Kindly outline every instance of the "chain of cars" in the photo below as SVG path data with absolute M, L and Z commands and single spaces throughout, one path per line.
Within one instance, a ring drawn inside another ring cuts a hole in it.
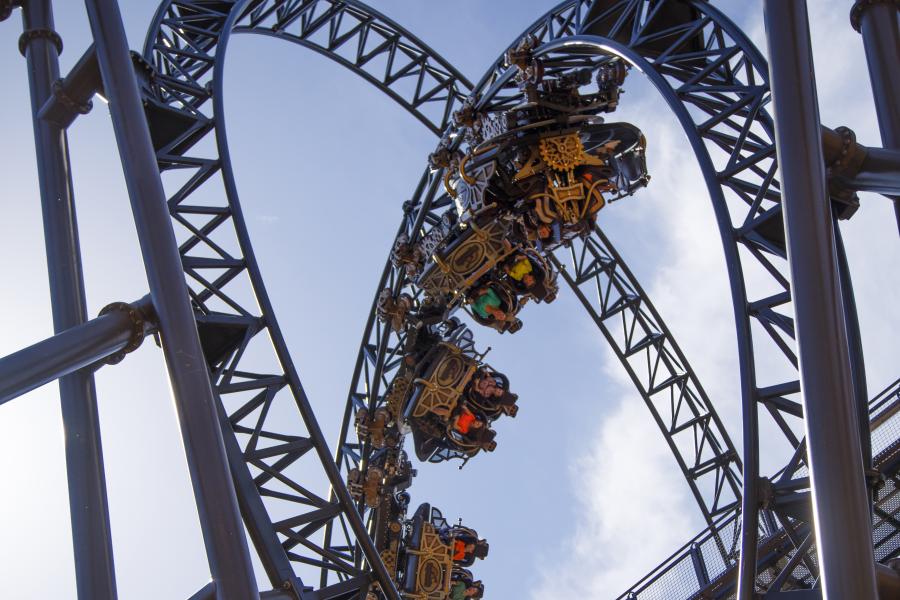
M 352 495 L 371 509 L 375 543 L 403 597 L 412 600 L 457 600 L 483 597 L 484 587 L 469 570 L 476 559 L 486 557 L 489 545 L 472 528 L 449 524 L 438 510 L 424 503 L 408 518 L 409 488 L 416 473 L 402 445 L 409 436 L 417 459 L 428 464 L 461 458 L 463 464 L 481 452 L 493 452 L 497 445 L 492 425 L 497 419 L 517 416 L 518 396 L 511 391 L 509 379 L 484 361 L 485 355 L 475 348 L 473 332 L 453 313 L 466 312 L 475 323 L 512 335 L 524 325 L 518 315 L 528 302 L 551 303 L 558 293 L 557 274 L 548 258 L 552 251 L 592 232 L 598 212 L 608 204 L 631 194 L 648 183 L 643 133 L 630 123 L 607 123 L 598 115 L 616 110 L 629 67 L 618 57 L 602 57 L 582 67 L 560 66 L 536 55 L 537 40 L 529 35 L 505 55 L 508 66 L 515 67 L 521 102 L 513 106 L 491 107 L 472 97 L 453 116 L 453 123 L 430 158 L 432 169 L 442 169 L 445 192 L 454 200 L 451 207 L 421 237 L 398 236 L 392 251 L 392 262 L 405 276 L 395 289 L 383 289 L 377 303 L 378 316 L 402 339 L 402 358 L 384 395 L 373 407 L 357 410 L 356 433 L 369 450 L 369 458 L 348 474 L 348 486 Z M 370 600 L 383 598 L 376 586 L 370 593 Z

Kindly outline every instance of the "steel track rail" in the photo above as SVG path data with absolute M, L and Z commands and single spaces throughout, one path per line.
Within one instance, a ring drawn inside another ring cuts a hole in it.
M 166 0 L 158 10 L 148 34 L 143 57 L 149 65 L 143 87 L 146 108 L 176 230 L 181 234 L 180 251 L 205 351 L 220 404 L 227 449 L 246 526 L 273 587 L 290 591 L 300 598 L 315 590 L 315 598 L 357 598 L 375 577 L 394 599 L 397 594 L 344 486 L 290 358 L 253 253 L 234 182 L 222 112 L 222 77 L 226 44 L 231 32 L 256 33 L 280 38 L 314 50 L 349 68 L 387 94 L 433 131 L 443 130 L 452 105 L 471 84 L 426 45 L 384 16 L 353 0 L 312 2 L 282 1 Z M 326 547 L 314 540 L 323 527 L 336 517 L 341 519 L 342 543 Z M 338 574 L 339 584 L 316 586 L 318 569 Z M 214 149 L 198 143 L 215 131 Z M 216 185 L 224 185 L 225 195 L 209 202 L 210 195 L 222 196 Z
M 543 43 L 556 43 L 555 55 L 564 61 L 581 44 L 582 55 L 596 55 L 598 46 L 629 57 L 648 75 L 679 118 L 704 173 L 725 252 L 736 325 L 744 419 L 744 495 L 733 483 L 741 465 L 711 404 L 696 417 L 707 426 L 701 434 L 712 457 L 699 463 L 713 467 L 715 485 L 697 486 L 695 463 L 680 456 L 677 419 L 655 416 L 710 525 L 718 556 L 697 555 L 696 561 L 729 564 L 737 559 L 737 547 L 722 540 L 741 541 L 750 561 L 760 540 L 771 539 L 808 510 L 808 480 L 806 476 L 799 380 L 796 373 L 791 297 L 782 222 L 772 119 L 765 111 L 769 96 L 767 64 L 760 53 L 735 25 L 706 2 L 663 0 L 571 0 L 558 5 L 522 33 L 535 35 Z M 337 454 L 338 463 L 346 470 L 366 461 L 367 448 L 352 437 L 351 422 L 357 408 L 382 403 L 403 340 L 369 317 L 355 370 Z M 786 442 L 785 467 L 768 480 L 758 476 L 760 404 Z M 519 94 L 501 57 L 472 91 L 482 107 L 498 108 L 515 104 Z M 604 272 L 594 247 L 606 247 L 596 234 L 573 250 L 576 274 L 567 278 L 576 289 Z M 408 209 L 401 230 L 412 237 L 421 232 L 414 223 L 435 223 L 438 215 L 429 202 L 447 203 L 433 194 L 418 197 Z M 786 564 L 800 574 L 808 561 L 812 546 L 795 536 L 788 555 L 802 554 Z M 416 293 L 388 264 L 379 287 Z M 768 573 L 764 586 L 774 592 L 797 579 L 794 573 Z M 648 329 L 621 347 L 628 349 L 633 342 L 643 351 L 650 351 L 654 337 Z M 782 362 L 773 371 L 793 374 L 772 382 L 758 365 L 766 364 L 770 371 L 772 359 Z M 744 508 L 722 501 L 722 489 L 730 489 Z M 692 396 L 701 412 L 708 402 L 699 387 Z M 798 578 L 804 585 L 815 585 L 815 575 L 808 570 Z M 763 276 L 745 278 L 747 265 L 754 265 Z M 646 325 L 647 319 L 633 313 L 632 323 Z M 664 352 L 649 362 L 653 365 L 665 363 Z M 632 305 L 652 306 L 639 295 Z M 425 173 L 431 183 L 442 173 Z M 716 523 L 726 523 L 726 529 L 716 534 Z M 577 266 L 588 253 L 587 268 Z M 743 518 L 721 519 L 738 514 Z

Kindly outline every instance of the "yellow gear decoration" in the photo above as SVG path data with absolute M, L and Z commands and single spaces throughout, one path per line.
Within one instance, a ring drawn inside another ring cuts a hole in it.
M 586 158 L 584 148 L 578 133 L 573 133 L 568 135 L 549 137 L 541 139 L 539 144 L 540 154 L 545 164 L 556 171 L 571 171 L 577 166 L 584 164 Z

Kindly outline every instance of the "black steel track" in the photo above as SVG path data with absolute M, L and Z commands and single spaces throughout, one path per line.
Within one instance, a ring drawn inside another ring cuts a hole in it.
M 600 231 L 571 249 L 573 269 L 563 274 L 620 357 L 672 449 L 708 523 L 707 538 L 716 540 L 711 552 L 693 554 L 697 589 L 737 562 L 741 543 L 746 560 L 755 561 L 756 547 L 781 535 L 788 545 L 779 547 L 779 555 L 798 556 L 777 568 L 768 554 L 760 553 L 760 589 L 771 591 L 816 585 L 815 571 L 806 567 L 814 553 L 809 541 L 795 532 L 809 526 L 808 494 L 796 358 L 789 278 L 782 221 L 772 120 L 765 109 L 769 101 L 768 68 L 760 53 L 735 25 L 707 2 L 665 0 L 570 0 L 549 11 L 522 34 L 533 34 L 546 45 L 541 49 L 559 65 L 568 60 L 579 63 L 610 53 L 623 56 L 648 76 L 680 121 L 703 172 L 725 252 L 735 314 L 744 418 L 743 478 L 736 475 L 743 467 L 712 407 L 656 313 Z M 352 382 L 336 460 L 346 470 L 365 462 L 368 449 L 354 438 L 351 423 L 358 407 L 379 405 L 396 366 L 402 339 L 376 321 L 373 304 Z M 449 199 L 436 193 L 440 173 L 426 173 L 399 229 L 411 238 L 436 221 Z M 472 90 L 480 107 L 497 108 L 517 104 L 520 93 L 501 57 Z M 759 477 L 759 405 L 785 440 L 784 468 L 767 479 Z M 377 290 L 387 287 L 416 296 L 418 291 L 388 264 Z M 628 337 L 617 342 L 603 323 L 611 317 L 622 318 Z M 631 369 L 627 358 L 636 352 L 647 353 L 648 374 Z M 677 438 L 688 430 L 697 442 L 692 449 Z M 599 292 L 599 303 L 581 290 L 588 287 Z M 762 275 L 745 278 L 749 264 Z M 663 363 L 669 369 L 658 375 L 654 368 Z M 772 373 L 784 373 L 783 379 L 771 380 Z M 713 483 L 699 481 L 706 475 Z
M 184 237 L 180 249 L 213 379 L 221 404 L 229 456 L 246 524 L 274 588 L 318 591 L 316 598 L 353 598 L 375 578 L 390 586 L 358 513 L 338 472 L 366 461 L 368 449 L 357 441 L 351 425 L 357 408 L 380 404 L 397 364 L 402 340 L 376 320 L 373 302 L 354 372 L 336 456 L 331 456 L 289 356 L 253 254 L 233 178 L 221 105 L 225 49 L 232 31 L 274 36 L 313 49 L 355 72 L 393 98 L 435 134 L 445 132 L 452 110 L 472 92 L 483 106 L 505 106 L 519 94 L 499 60 L 475 87 L 419 40 L 379 13 L 354 0 L 166 0 L 157 13 L 143 53 L 151 74 L 145 86 L 145 102 L 173 219 Z M 546 44 L 542 50 L 558 60 L 592 60 L 614 51 L 642 68 L 678 116 L 704 173 L 724 246 L 735 312 L 745 418 L 744 466 L 708 398 L 650 302 L 600 229 L 571 248 L 571 262 L 563 274 L 630 374 L 670 446 L 707 522 L 715 551 L 693 560 L 702 585 L 736 563 L 739 516 L 766 539 L 803 526 L 794 509 L 806 494 L 798 377 L 768 382 L 756 365 L 780 356 L 786 372 L 795 373 L 794 337 L 771 119 L 764 110 L 769 98 L 766 62 L 738 28 L 706 2 L 666 0 L 568 0 L 547 13 L 527 30 Z M 770 504 L 757 523 L 759 500 L 757 412 L 761 403 L 791 448 L 784 470 L 773 477 L 778 503 Z M 434 224 L 450 199 L 438 193 L 441 173 L 425 171 L 413 200 L 406 205 L 400 231 L 414 237 Z M 811 584 L 814 578 L 805 565 L 810 546 L 802 539 L 793 539 L 801 551 L 785 578 Z M 418 294 L 388 262 L 379 286 Z M 767 280 L 744 278 L 744 268 L 749 262 L 760 266 Z M 309 469 L 323 474 L 321 491 L 310 489 Z M 284 422 L 282 405 L 293 406 L 294 422 Z M 646 373 L 633 367 L 635 356 L 645 357 Z M 198 143 L 215 131 L 215 148 Z M 756 535 L 745 536 L 755 549 Z M 269 366 L 259 367 L 263 353 Z
M 396 598 L 392 584 L 347 493 L 287 351 L 252 250 L 234 182 L 221 106 L 225 47 L 232 31 L 266 34 L 309 47 L 354 71 L 390 96 L 433 131 L 442 131 L 460 88 L 472 85 L 424 44 L 384 16 L 353 0 L 312 2 L 173 0 L 162 3 L 149 32 L 143 58 L 153 66 L 144 88 L 146 109 L 177 232 L 182 236 L 180 252 L 214 384 L 221 404 L 227 449 L 245 523 L 273 587 L 301 594 L 316 588 L 316 598 L 356 598 L 375 577 Z M 339 516 L 342 542 L 326 547 L 315 541 L 323 527 Z M 339 574 L 340 582 L 330 586 L 316 586 L 318 569 Z M 199 142 L 215 131 L 214 149 Z

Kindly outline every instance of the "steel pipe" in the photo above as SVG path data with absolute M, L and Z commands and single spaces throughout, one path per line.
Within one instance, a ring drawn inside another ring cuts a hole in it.
M 819 564 L 824 599 L 872 600 L 877 598 L 871 528 L 851 375 L 851 366 L 838 271 L 831 211 L 822 158 L 822 141 L 805 0 L 764 0 L 778 159 L 782 183 L 784 220 L 792 285 L 800 372 Z
M 259 597 L 232 479 L 230 474 L 217 412 L 217 406 L 200 342 L 158 166 L 134 71 L 118 3 L 114 0 L 85 0 L 96 51 L 127 186 L 151 294 L 158 315 L 160 335 L 177 411 L 210 569 L 219 600 L 253 600 Z
M 155 331 L 155 324 L 148 296 L 133 305 L 122 304 L 96 318 L 0 359 L 0 405 L 50 382 L 120 353 L 130 346 L 136 347 L 145 335 Z M 67 435 L 73 433 L 67 429 Z
M 851 20 L 854 26 L 862 35 L 879 126 L 883 146 L 887 149 L 900 150 L 900 23 L 898 23 L 898 3 L 891 1 L 856 0 L 851 13 Z M 898 229 L 900 231 L 900 195 L 893 197 Z
M 56 96 L 59 73 L 58 55 L 62 42 L 55 32 L 51 0 L 30 0 L 22 3 L 23 31 L 19 46 L 25 56 L 29 80 L 35 144 L 54 331 L 59 334 L 87 321 L 86 303 L 66 132 L 57 125 L 39 118 L 40 107 Z M 59 390 L 64 432 L 68 489 L 77 594 L 80 600 L 113 600 L 117 597 L 109 515 L 95 386 L 92 373 L 77 368 L 93 361 L 88 348 L 69 347 L 69 356 L 48 354 L 37 368 L 14 371 L 0 381 L 11 390 L 27 388 L 30 383 L 22 378 L 28 375 L 35 376 L 52 365 L 62 367 L 58 360 L 69 357 L 78 366 L 66 371 L 67 375 L 59 380 Z M 34 382 L 30 389 L 60 376 Z M 88 363 L 78 361 L 87 355 Z
M 53 123 L 60 128 L 66 129 L 81 114 L 85 114 L 91 110 L 92 106 L 91 98 L 97 93 L 102 91 L 102 83 L 94 45 L 92 44 L 85 52 L 69 73 L 64 79 L 53 81 L 52 93 L 46 100 L 39 112 L 39 117 Z

